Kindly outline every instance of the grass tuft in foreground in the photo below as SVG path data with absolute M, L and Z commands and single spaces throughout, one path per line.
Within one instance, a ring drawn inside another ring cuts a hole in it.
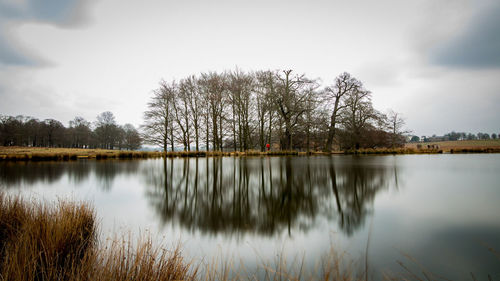
M 143 280 L 147 281 L 152 280 L 194 280 L 197 274 L 197 267 L 183 257 L 179 246 L 172 251 L 154 245 L 151 239 L 139 240 L 134 246 L 128 239 L 122 238 L 107 241 L 107 246 L 95 255 L 92 260 L 92 265 L 97 274 L 91 279 L 106 280 Z
M 0 193 L 0 275 L 2 280 L 63 280 L 68 279 L 73 275 L 73 271 L 86 266 L 85 262 L 95 246 L 95 217 L 91 208 L 84 204 L 68 203 L 62 202 L 52 207 L 39 203 L 28 203 L 16 197 L 7 197 Z
M 28 202 L 17 197 L 8 197 L 0 192 L 0 280 L 10 280 L 14 281 L 29 280 L 183 280 L 193 280 L 196 275 L 196 267 L 192 266 L 184 261 L 178 248 L 171 252 L 161 248 L 153 247 L 151 240 L 141 241 L 134 246 L 125 239 L 113 240 L 103 247 L 99 247 L 97 240 L 96 218 L 93 209 L 84 203 L 70 203 L 62 201 L 52 207 L 42 203 Z

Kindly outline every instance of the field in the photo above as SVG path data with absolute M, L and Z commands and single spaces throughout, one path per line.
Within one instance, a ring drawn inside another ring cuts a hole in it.
M 196 157 L 219 156 L 237 156 L 235 157 L 254 156 L 317 155 L 340 154 L 415 154 L 438 153 L 500 153 L 500 139 L 493 140 L 471 140 L 416 143 L 408 143 L 402 148 L 388 148 L 364 149 L 349 151 L 338 151 L 327 153 L 319 151 L 309 152 L 287 151 L 281 151 L 275 150 L 263 152 L 253 150 L 244 152 L 196 151 L 177 151 L 164 153 L 162 152 L 138 151 L 111 150 L 99 149 L 59 148 L 17 147 L 10 147 L 0 146 L 0 160 L 21 161 L 69 160 L 86 159 L 95 159 L 99 160 L 110 159 L 134 159 L 139 158 L 170 157 Z
M 95 149 L 64 148 L 21 147 L 15 147 L 17 146 L 10 147 L 0 146 L 0 160 L 30 160 L 34 161 L 41 160 L 76 160 L 80 158 L 95 159 L 117 159 L 140 158 L 161 157 L 163 153 L 156 152 L 134 151 L 115 150 Z
M 418 143 L 410 143 L 406 144 L 406 147 L 416 149 L 419 144 L 423 148 L 427 148 L 427 146 L 433 146 L 438 149 L 443 150 L 443 152 L 459 153 L 460 152 L 500 152 L 500 139 L 492 139 L 488 140 L 473 140 L 451 141 L 434 142 Z
M 164 153 L 162 152 L 138 151 L 111 150 L 97 149 L 60 148 L 19 147 L 10 147 L 0 146 L 0 160 L 23 161 L 65 160 L 92 159 L 102 160 L 107 159 L 125 159 L 165 157 L 196 157 L 219 156 L 270 156 L 299 155 L 298 151 L 269 151 L 265 152 L 255 151 L 240 152 L 200 151 L 177 151 Z M 305 153 L 300 154 L 305 156 Z

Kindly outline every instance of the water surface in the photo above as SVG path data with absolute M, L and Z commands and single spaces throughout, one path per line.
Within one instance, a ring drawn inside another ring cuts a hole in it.
M 470 279 L 470 271 L 479 279 L 487 279 L 488 272 L 494 279 L 500 279 L 500 260 L 487 248 L 500 249 L 500 154 L 471 154 L 460 155 L 339 156 L 325 157 L 278 157 L 159 159 L 116 161 L 81 160 L 72 162 L 0 163 L 0 188 L 10 193 L 50 200 L 65 198 L 91 201 L 95 206 L 104 236 L 119 232 L 143 233 L 147 231 L 160 240 L 183 241 L 186 255 L 208 259 L 216 255 L 243 261 L 249 269 L 264 260 L 273 260 L 279 251 L 291 258 L 305 256 L 307 266 L 313 267 L 316 261 L 333 246 L 348 259 L 354 260 L 357 267 L 364 268 L 365 257 L 367 253 L 370 274 L 376 279 L 381 279 L 381 272 L 404 272 L 397 260 L 418 271 L 418 266 L 406 258 L 408 254 L 427 270 L 454 279 Z

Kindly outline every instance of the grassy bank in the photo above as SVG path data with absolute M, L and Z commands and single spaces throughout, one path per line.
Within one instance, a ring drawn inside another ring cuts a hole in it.
M 50 205 L 37 202 L 28 202 L 15 197 L 8 197 L 0 192 L 0 280 L 22 281 L 27 280 L 181 280 L 194 280 L 197 268 L 184 260 L 178 248 L 172 251 L 154 247 L 150 240 L 143 241 L 134 246 L 128 241 L 121 239 L 110 240 L 106 245 L 99 246 L 97 236 L 96 217 L 92 208 L 87 203 L 74 203 L 61 201 L 57 204 Z
M 101 149 L 89 149 L 67 148 L 49 148 L 27 147 L 8 147 L 0 146 L 0 160 L 15 161 L 58 161 L 62 160 L 65 161 L 81 159 L 95 159 L 99 160 L 104 159 L 128 159 L 145 158 L 162 157 L 163 154 L 158 152 L 134 151 L 107 150 Z
M 429 147 L 434 147 L 446 153 L 466 153 L 470 152 L 479 153 L 500 153 L 500 139 L 491 139 L 489 140 L 471 140 L 449 141 L 436 142 L 420 143 L 409 143 L 404 146 L 407 148 L 418 149 L 418 147 L 425 149 Z
M 352 150 L 344 151 L 344 154 L 361 155 L 378 155 L 399 154 L 436 154 L 443 153 L 443 150 L 435 148 L 424 149 L 404 148 L 379 148 L 375 149 L 366 149 Z
M 106 150 L 100 149 L 43 148 L 23 147 L 6 147 L 0 146 L 0 160 L 9 161 L 66 161 L 82 159 L 94 159 L 98 160 L 115 159 L 137 159 L 146 158 L 169 157 L 202 157 L 233 156 L 237 157 L 250 156 L 272 156 L 299 155 L 298 151 L 270 151 L 262 152 L 258 151 L 236 152 L 206 151 L 181 151 L 157 152 L 135 151 Z
M 412 148 L 378 149 L 366 149 L 343 151 L 324 152 L 322 151 L 311 151 L 307 152 L 291 151 L 273 150 L 261 152 L 262 151 L 251 150 L 243 152 L 237 151 L 228 152 L 214 151 L 182 151 L 156 152 L 127 151 L 92 149 L 76 149 L 54 148 L 37 148 L 15 147 L 0 147 L 0 160 L 9 161 L 65 161 L 83 159 L 94 159 L 98 160 L 115 159 L 133 159 L 163 157 L 173 158 L 198 157 L 254 157 L 277 156 L 298 156 L 317 155 L 350 154 L 404 154 L 427 153 L 442 153 L 436 149 L 416 149 Z
M 379 155 L 390 154 L 426 154 L 449 153 L 500 153 L 500 140 L 477 140 L 475 141 L 456 141 L 425 143 L 416 143 L 408 144 L 402 148 L 387 148 L 365 149 L 327 152 L 317 151 L 302 152 L 294 151 L 285 151 L 273 150 L 264 152 L 252 150 L 244 152 L 198 151 L 173 151 L 165 152 L 129 151 L 94 149 L 43 148 L 21 147 L 4 147 L 0 146 L 0 161 L 66 161 L 82 159 L 94 159 L 98 160 L 115 159 L 139 159 L 163 157 L 207 157 L 230 156 L 234 157 L 257 156 L 274 156 L 315 155 L 349 154 L 370 155 L 375 154 Z
M 474 140 L 452 141 L 417 143 L 409 143 L 401 148 L 388 148 L 366 149 L 352 150 L 344 151 L 343 154 L 358 154 L 362 155 L 367 154 L 428 154 L 451 153 L 500 153 L 500 138 L 495 140 Z

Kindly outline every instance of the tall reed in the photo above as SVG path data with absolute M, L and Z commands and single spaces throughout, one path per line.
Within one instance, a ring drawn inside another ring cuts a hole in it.
M 70 278 L 74 270 L 85 265 L 86 256 L 93 250 L 96 242 L 95 216 L 93 211 L 86 203 L 70 203 L 61 201 L 53 207 L 43 203 L 27 202 L 17 197 L 8 197 L 0 193 L 0 275 L 3 280 L 66 280 Z
M 133 247 L 129 240 L 122 238 L 99 245 L 97 237 L 96 217 L 93 209 L 86 203 L 75 203 L 60 201 L 54 205 L 24 200 L 19 197 L 7 196 L 0 192 L 0 280 L 22 281 L 27 280 L 138 280 L 194 280 L 197 268 L 184 260 L 178 247 L 171 251 L 153 246 L 151 239 L 140 241 Z

